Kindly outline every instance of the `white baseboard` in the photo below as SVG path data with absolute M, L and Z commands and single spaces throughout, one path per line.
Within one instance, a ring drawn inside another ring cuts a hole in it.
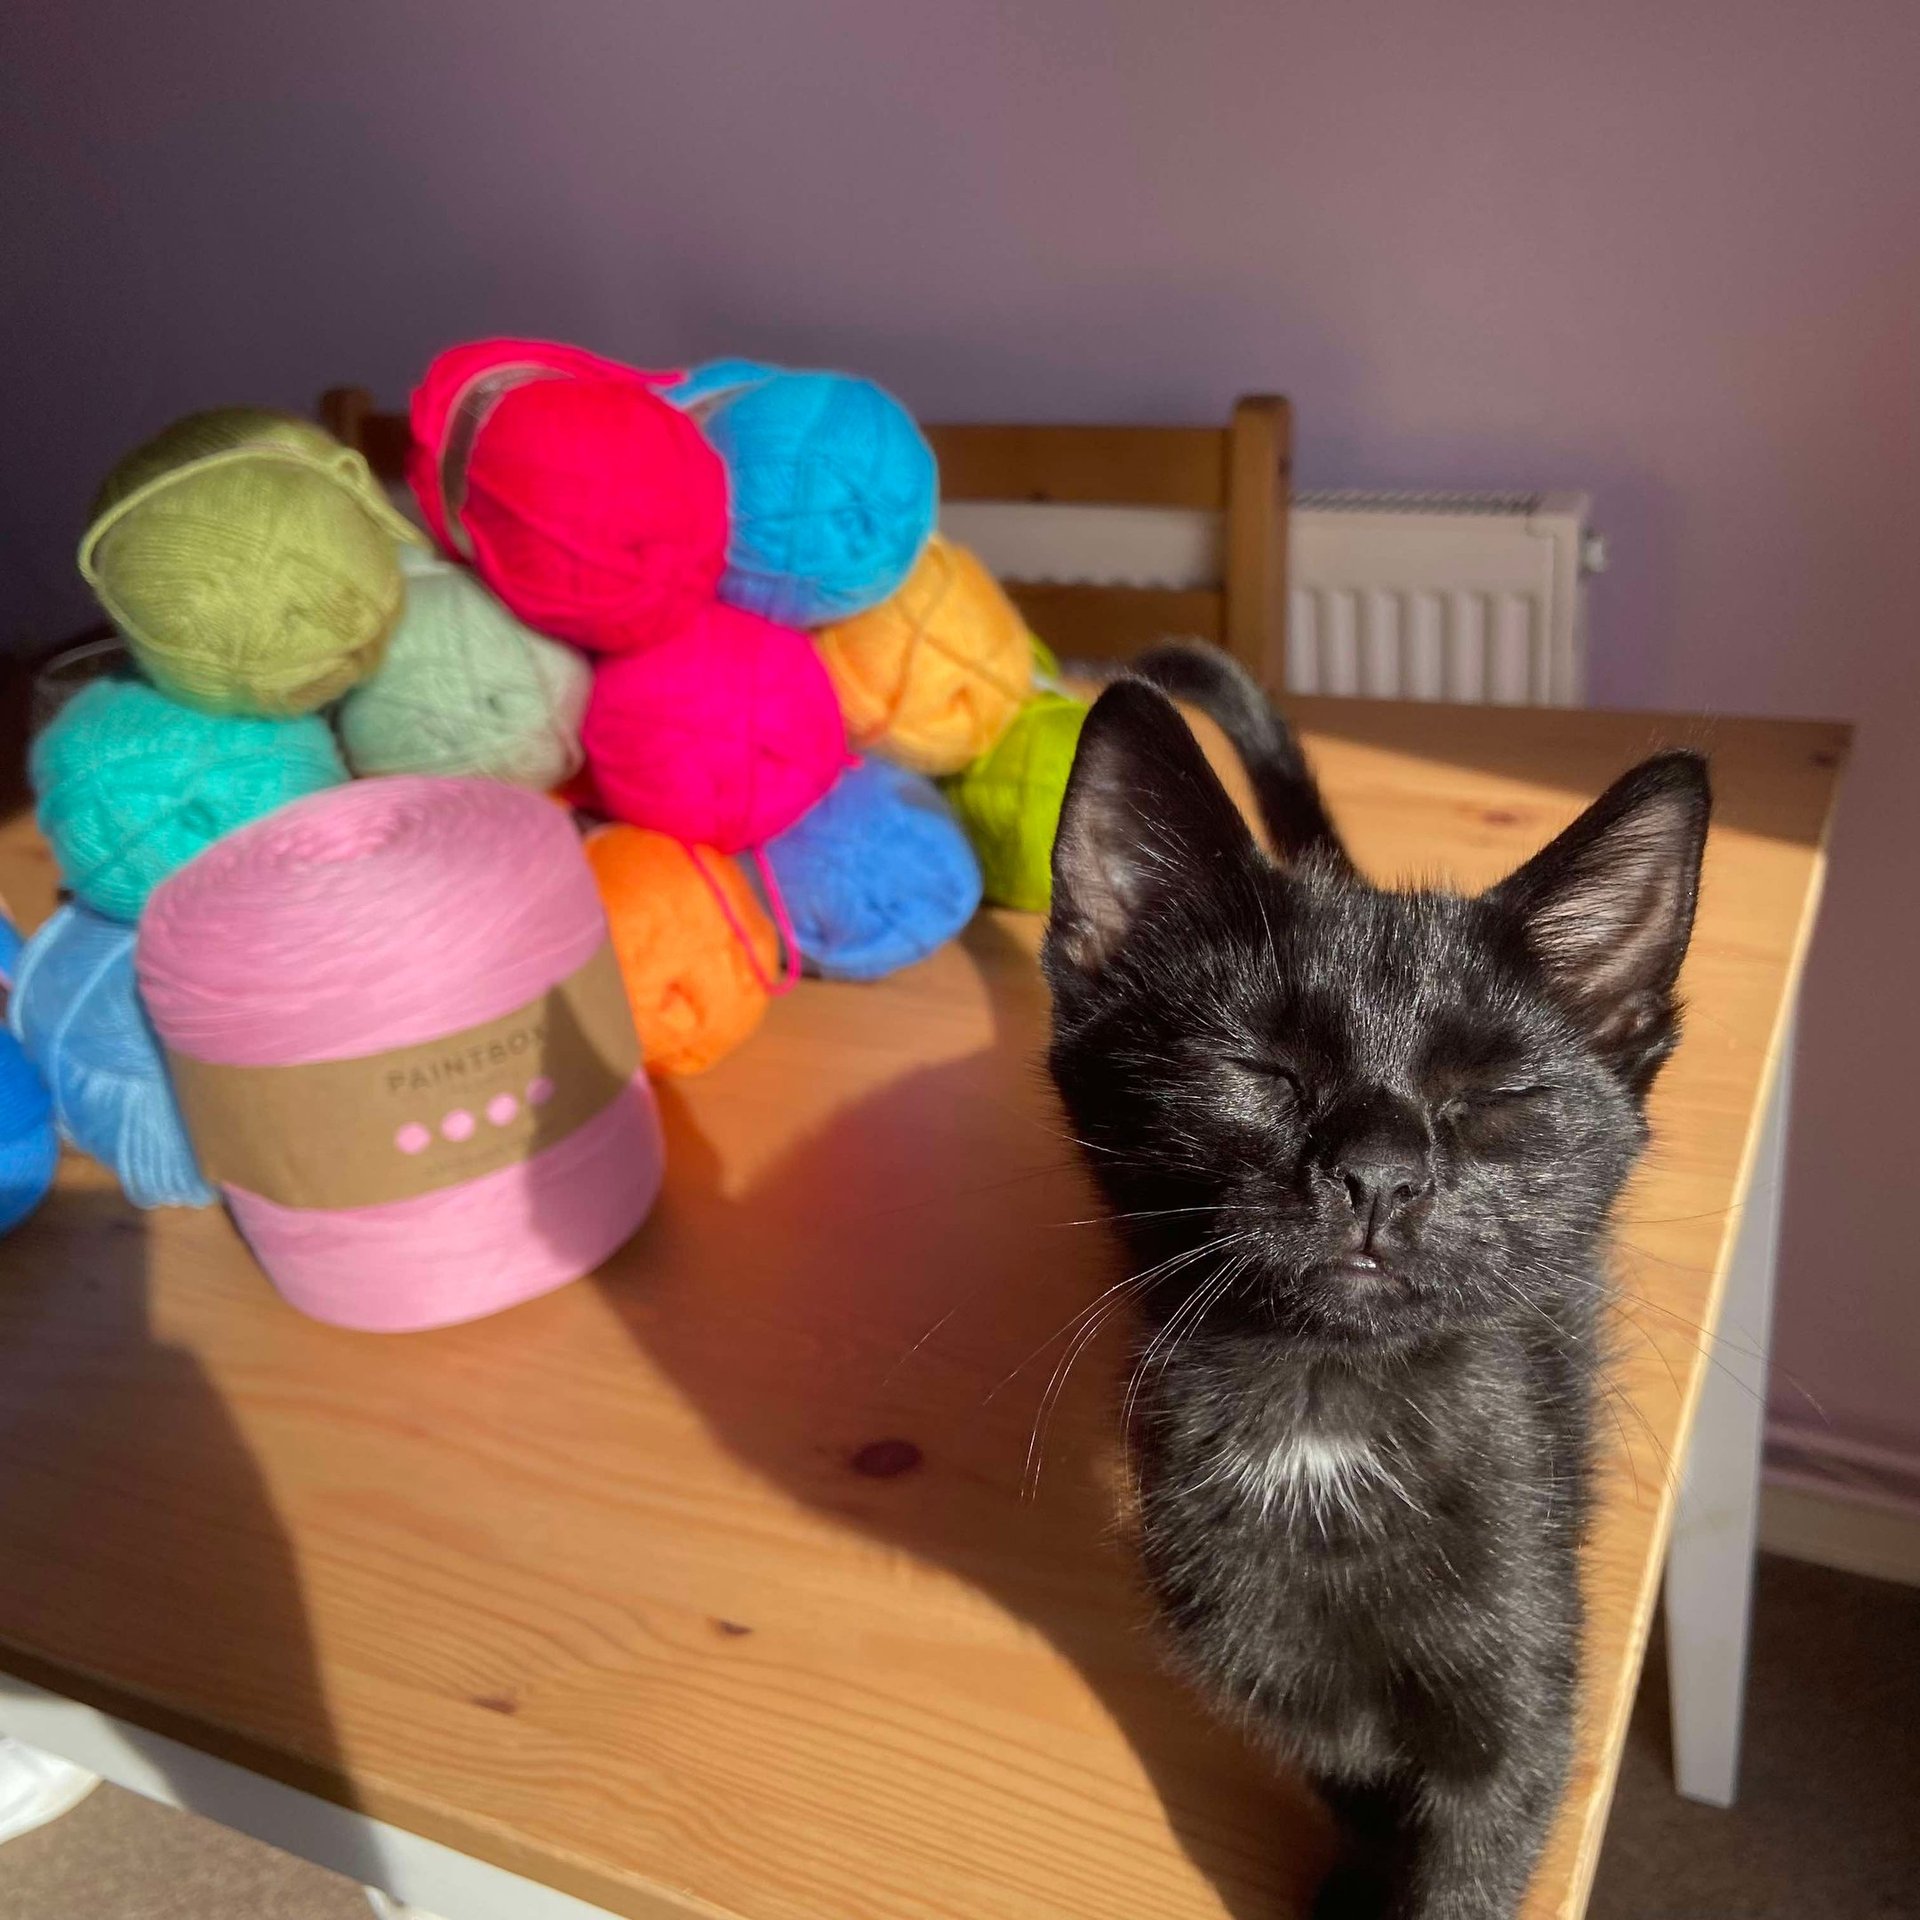
M 1759 1542 L 1761 1549 L 1822 1566 L 1920 1587 L 1920 1512 L 1907 1504 L 1881 1500 L 1810 1483 L 1804 1476 L 1777 1469 L 1770 1470 L 1761 1492 Z

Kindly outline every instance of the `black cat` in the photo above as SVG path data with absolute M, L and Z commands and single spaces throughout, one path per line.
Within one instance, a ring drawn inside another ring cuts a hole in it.
M 1581 1626 L 1576 1554 L 1587 1513 L 1607 1215 L 1644 1141 L 1643 1098 L 1678 1036 L 1675 982 L 1690 932 L 1710 800 L 1703 761 L 1666 753 L 1630 771 L 1543 851 L 1483 896 L 1376 890 L 1353 871 L 1282 721 L 1223 653 L 1161 647 L 1101 695 L 1085 724 L 1061 816 L 1044 961 L 1055 1004 L 1051 1071 L 1132 1259 L 1143 1326 L 1132 1415 L 1145 1567 L 1181 1664 L 1215 1703 L 1317 1779 L 1349 1840 L 1315 1912 L 1412 1920 L 1505 1920 L 1524 1892 L 1567 1776 Z M 1240 749 L 1283 863 L 1262 855 L 1161 686 L 1207 709 Z

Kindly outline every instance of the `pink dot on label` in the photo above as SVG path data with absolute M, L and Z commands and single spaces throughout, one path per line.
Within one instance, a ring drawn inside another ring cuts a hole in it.
M 509 1093 L 499 1093 L 488 1102 L 486 1109 L 487 1118 L 496 1126 L 507 1126 L 519 1112 L 519 1103 L 515 1096 Z
M 552 1080 L 544 1075 L 533 1080 L 527 1090 L 528 1105 L 537 1107 L 546 1104 L 553 1096 L 555 1089 Z
M 455 1142 L 465 1141 L 473 1135 L 477 1124 L 472 1113 L 464 1109 L 455 1109 L 446 1115 L 441 1124 L 441 1132 L 446 1139 Z
M 425 1150 L 431 1142 L 432 1136 L 428 1128 L 416 1121 L 400 1127 L 394 1137 L 394 1144 L 403 1154 L 416 1155 Z

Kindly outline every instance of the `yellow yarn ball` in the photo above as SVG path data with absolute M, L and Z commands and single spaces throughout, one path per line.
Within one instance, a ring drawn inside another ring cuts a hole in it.
M 395 543 L 422 539 L 386 500 L 365 461 L 312 423 L 258 409 L 232 408 L 187 416 L 126 456 L 104 483 L 79 554 L 81 570 L 150 677 L 173 697 L 209 712 L 282 716 L 308 712 L 339 696 L 377 666 L 404 601 Z
M 838 695 L 851 744 L 928 775 L 955 772 L 992 748 L 1034 688 L 1031 640 L 1020 614 L 984 566 L 967 549 L 935 534 L 899 591 L 876 607 L 819 630 L 818 647 Z

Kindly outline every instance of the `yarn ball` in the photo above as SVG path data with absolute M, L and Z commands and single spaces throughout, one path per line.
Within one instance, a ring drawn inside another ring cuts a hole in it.
M 1007 732 L 991 750 L 946 785 L 948 793 L 980 860 L 985 896 L 993 904 L 1036 912 L 1047 911 L 1051 896 L 1051 856 L 1066 788 L 1087 708 L 1059 694 L 1042 694 L 1023 707 Z
M 984 566 L 966 549 L 936 534 L 928 543 L 903 586 L 880 606 L 820 630 L 819 651 L 835 687 L 854 748 L 872 751 L 922 773 L 941 774 L 957 771 L 993 746 L 1034 688 L 1030 639 L 1021 616 Z
M 336 719 L 347 761 L 360 774 L 408 772 L 481 775 L 541 789 L 569 780 L 580 765 L 579 729 L 591 682 L 591 668 L 577 651 L 532 632 L 470 571 L 425 554 L 402 555 L 407 600 L 381 669 L 344 701 Z
M 960 931 L 981 903 L 981 872 L 964 832 L 936 788 L 923 777 L 873 758 L 848 767 L 821 801 L 766 846 L 766 858 L 788 914 L 800 955 L 810 970 L 831 980 L 877 979 L 924 957 Z
M 584 1112 L 567 1113 L 583 1082 L 580 1019 L 554 989 L 583 978 L 608 948 L 607 921 L 569 818 L 544 796 L 494 781 L 402 775 L 357 781 L 298 802 L 229 836 L 158 888 L 141 920 L 135 954 L 142 996 L 171 1057 L 231 1070 L 303 1067 L 402 1052 L 405 1070 L 369 1073 L 364 1113 L 344 1150 L 337 1125 L 302 1133 L 282 1095 L 270 1147 L 276 1163 L 312 1184 L 394 1179 L 403 1158 L 435 1181 L 424 1189 L 362 1203 L 300 1204 L 222 1181 L 233 1217 L 282 1296 L 307 1313 L 343 1326 L 395 1332 L 465 1321 L 533 1297 L 591 1269 L 631 1234 L 651 1206 L 663 1168 L 658 1114 L 639 1068 Z M 520 1128 L 552 1103 L 554 1131 L 535 1130 L 504 1160 L 488 1152 L 489 1128 Z M 503 1021 L 511 1044 L 463 1045 L 466 1035 Z
M 62 1135 L 113 1172 L 129 1200 L 140 1208 L 211 1205 L 215 1197 L 200 1171 L 172 1089 L 162 1050 L 139 996 L 134 969 L 135 930 L 71 904 L 46 921 L 25 948 L 9 1009 L 9 1024 L 51 1088 L 54 1114 Z
M 58 1148 L 51 1096 L 40 1073 L 12 1032 L 0 1025 L 0 1234 L 30 1215 L 51 1186 L 57 1168 Z M 0 912 L 0 1005 L 5 1005 L 25 946 L 11 920 Z
M 725 466 L 731 507 L 727 563 L 718 591 L 727 602 L 788 625 L 813 626 L 848 617 L 883 601 L 901 586 L 936 525 L 938 482 L 934 453 L 907 410 L 872 380 L 829 371 L 787 371 L 733 359 L 697 369 L 667 395 L 698 419 Z
M 716 1063 L 751 1034 L 765 1011 L 780 962 L 778 936 L 739 867 L 712 848 L 685 845 L 663 834 L 617 823 L 590 834 L 584 846 L 603 904 L 649 1072 L 666 1075 L 692 1075 Z
M 409 479 L 428 523 L 445 549 L 469 561 L 514 612 L 543 632 L 603 651 L 628 651 L 672 635 L 712 595 L 724 567 L 727 535 L 726 477 L 719 458 L 693 421 L 656 391 L 678 375 L 645 373 L 568 347 L 522 340 L 492 340 L 456 347 L 436 358 L 412 398 Z
M 150 677 L 177 698 L 215 713 L 300 714 L 331 701 L 377 666 L 403 601 L 396 546 L 420 537 L 388 503 L 363 458 L 308 421 L 255 409 L 230 408 L 186 416 L 125 457 L 104 482 L 78 556 L 81 571 Z
M 680 634 L 642 652 L 604 661 L 597 668 L 582 732 L 586 760 L 601 801 L 615 818 L 728 853 L 765 841 L 788 826 L 825 793 L 847 759 L 844 730 L 831 683 L 806 635 L 712 601 Z
M 157 884 L 228 832 L 304 795 L 341 784 L 348 776 L 324 719 L 209 714 L 177 703 L 141 681 L 104 679 L 89 685 L 69 702 L 35 741 L 29 759 L 39 822 L 67 884 L 83 903 L 114 919 L 134 920 Z
M 26 1218 L 40 1203 L 52 1184 L 57 1167 L 58 1149 L 51 1096 L 42 1076 L 12 1033 L 0 1028 L 0 1233 L 6 1232 Z

